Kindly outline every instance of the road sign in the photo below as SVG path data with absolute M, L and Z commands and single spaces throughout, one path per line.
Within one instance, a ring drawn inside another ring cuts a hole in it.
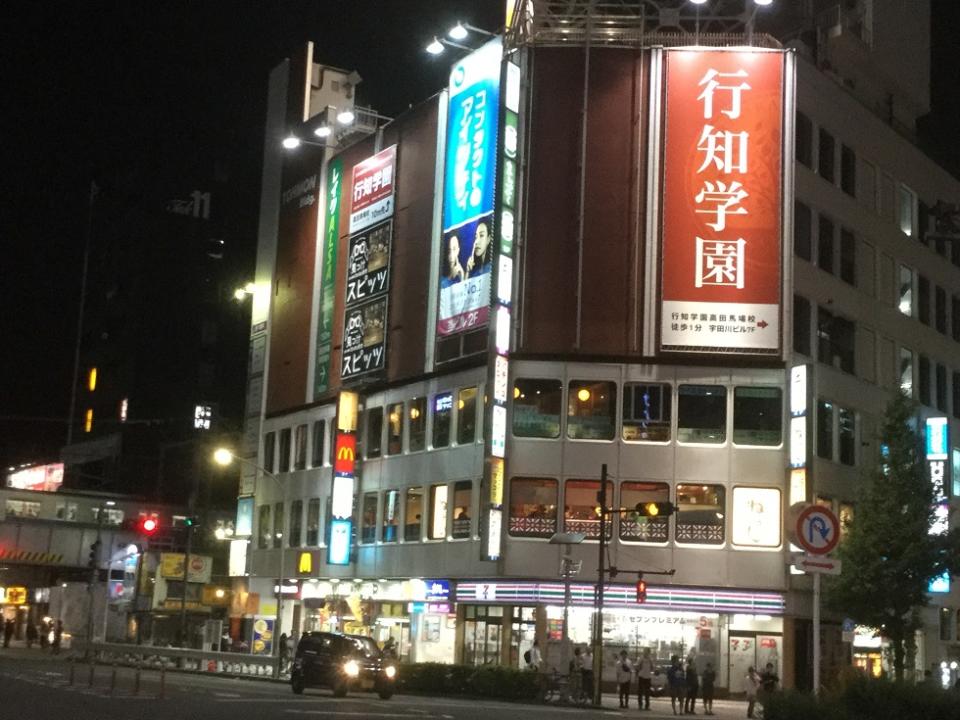
M 797 517 L 796 528 L 796 538 L 799 545 L 811 555 L 825 555 L 831 552 L 836 546 L 840 537 L 840 524 L 835 514 L 828 508 L 817 505 L 810 505 L 801 511 Z
M 841 560 L 820 555 L 800 555 L 794 560 L 794 565 L 798 570 L 811 574 L 816 573 L 834 575 L 840 574 L 841 570 Z

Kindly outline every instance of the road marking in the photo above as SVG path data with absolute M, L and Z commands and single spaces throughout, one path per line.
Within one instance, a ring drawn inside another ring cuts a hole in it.
M 415 716 L 408 713 L 371 712 L 349 711 L 306 710 L 302 709 L 286 709 L 286 713 L 347 717 L 370 717 L 393 718 L 410 718 Z M 442 716 L 448 718 L 452 716 Z

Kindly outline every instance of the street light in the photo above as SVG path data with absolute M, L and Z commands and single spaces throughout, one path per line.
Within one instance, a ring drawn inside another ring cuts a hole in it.
M 226 447 L 220 447 L 213 452 L 213 459 L 215 463 L 223 467 L 229 466 L 235 460 L 242 465 L 246 465 L 272 479 L 282 491 L 284 507 L 286 503 L 286 487 L 277 476 L 254 462 L 238 456 Z M 274 633 L 274 639 L 279 638 L 282 623 L 284 576 L 284 562 L 285 550 L 281 536 L 279 570 L 279 590 L 277 594 L 277 606 Z M 274 668 L 274 677 L 278 678 L 280 674 L 279 654 L 280 650 L 279 641 L 274 640 L 274 654 L 279 658 Z
M 283 139 L 282 145 L 285 149 L 290 150 L 298 148 L 301 144 L 301 140 L 296 136 L 291 134 Z

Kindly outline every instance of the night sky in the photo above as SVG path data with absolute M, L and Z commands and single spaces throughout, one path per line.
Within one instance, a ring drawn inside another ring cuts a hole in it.
M 235 211 L 241 251 L 252 273 L 254 254 L 267 79 L 270 69 L 308 39 L 315 42 L 315 61 L 358 71 L 363 78 L 357 100 L 390 116 L 444 87 L 449 59 L 427 57 L 422 47 L 458 19 L 495 31 L 502 21 L 503 0 L 287 0 L 125 2 L 7 2 L 0 4 L 0 51 L 3 95 L 2 130 L 3 163 L 0 232 L 3 253 L 0 294 L 0 464 L 55 458 L 65 435 L 87 200 L 91 180 L 111 192 L 137 194 L 136 184 L 158 167 L 191 169 L 218 161 L 230 166 L 230 196 L 222 199 Z M 939 143 L 958 158 L 957 145 L 958 9 L 956 0 L 934 0 L 934 92 L 940 119 L 929 126 L 941 129 Z

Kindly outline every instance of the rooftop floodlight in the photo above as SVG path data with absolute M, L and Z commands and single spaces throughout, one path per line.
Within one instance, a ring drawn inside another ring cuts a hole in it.
M 460 41 L 466 39 L 468 36 L 468 31 L 460 21 L 456 25 L 449 30 L 448 34 L 451 39 Z
M 354 122 L 355 117 L 354 113 L 350 110 L 343 110 L 338 113 L 336 117 L 339 124 L 348 125 Z
M 325 124 L 319 126 L 314 129 L 314 134 L 318 137 L 325 138 L 331 135 L 332 131 L 329 125 Z
M 299 138 L 294 135 L 290 135 L 283 139 L 282 144 L 283 147 L 288 150 L 292 150 L 299 147 L 301 142 Z
M 755 4 L 759 6 L 767 6 L 772 4 L 773 0 L 754 0 Z
M 445 50 L 442 44 L 435 36 L 432 42 L 426 46 L 426 50 L 429 54 L 433 55 L 437 55 L 441 54 Z
M 705 4 L 708 0 L 690 0 L 690 2 L 696 5 L 701 5 Z

